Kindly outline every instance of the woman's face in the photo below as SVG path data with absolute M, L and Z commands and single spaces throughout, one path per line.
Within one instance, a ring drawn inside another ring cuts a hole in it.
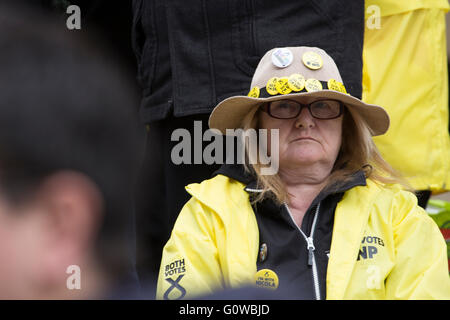
M 299 166 L 305 166 L 313 164 L 320 164 L 329 166 L 330 171 L 336 159 L 341 145 L 343 116 L 342 115 L 334 119 L 320 119 L 314 118 L 306 107 L 303 107 L 300 114 L 296 118 L 290 119 L 278 119 L 270 116 L 268 112 L 259 112 L 259 127 L 262 129 L 268 129 L 270 134 L 270 129 L 279 129 L 279 163 L 280 169 L 287 168 L 295 168 Z M 271 150 L 272 146 L 268 145 L 268 150 Z M 270 145 L 270 139 L 268 141 Z

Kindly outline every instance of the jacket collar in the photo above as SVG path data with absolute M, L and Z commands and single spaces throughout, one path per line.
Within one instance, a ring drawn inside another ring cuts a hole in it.
M 219 174 L 221 174 L 228 177 L 238 181 L 242 183 L 247 186 L 254 183 L 256 188 L 256 180 L 254 176 L 250 173 L 245 171 L 244 166 L 241 164 L 223 164 L 218 170 L 213 173 L 213 177 Z

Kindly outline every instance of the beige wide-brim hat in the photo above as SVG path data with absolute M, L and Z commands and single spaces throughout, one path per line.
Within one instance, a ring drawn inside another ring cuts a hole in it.
M 303 103 L 308 103 L 320 99 L 332 99 L 340 101 L 349 109 L 350 113 L 356 112 L 365 120 L 373 136 L 385 134 L 389 127 L 389 117 L 387 113 L 382 107 L 365 103 L 359 99 L 352 96 L 347 93 L 338 69 L 333 59 L 322 49 L 315 47 L 288 47 L 284 48 L 275 48 L 267 52 L 260 61 L 255 71 L 248 96 L 235 96 L 227 98 L 218 104 L 211 113 L 208 126 L 212 129 L 218 129 L 222 134 L 226 134 L 226 129 L 233 129 L 242 128 L 242 121 L 252 108 L 267 102 L 285 99 L 297 100 Z

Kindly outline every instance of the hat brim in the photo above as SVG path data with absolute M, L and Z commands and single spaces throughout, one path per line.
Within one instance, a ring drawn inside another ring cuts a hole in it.
M 368 104 L 350 95 L 331 90 L 319 90 L 321 91 L 296 93 L 293 94 L 272 96 L 267 98 L 254 98 L 246 96 L 235 96 L 227 98 L 217 105 L 212 112 L 209 119 L 209 127 L 212 129 L 217 129 L 226 135 L 226 129 L 237 129 L 242 127 L 241 124 L 243 119 L 252 108 L 265 102 L 269 102 L 286 99 L 295 100 L 300 100 L 304 103 L 309 103 L 319 98 L 339 100 L 349 108 L 350 112 L 357 112 L 365 121 L 369 127 L 372 136 L 382 135 L 388 130 L 390 121 L 387 112 L 381 107 L 376 105 Z

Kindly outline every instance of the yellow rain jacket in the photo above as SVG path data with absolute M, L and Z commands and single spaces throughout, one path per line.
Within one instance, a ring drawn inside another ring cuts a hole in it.
M 448 85 L 445 14 L 449 9 L 448 0 L 366 0 L 366 19 L 363 54 L 363 88 L 362 101 L 383 106 L 389 114 L 391 121 L 390 130 L 384 135 L 373 138 L 384 159 L 403 174 L 416 190 L 431 190 L 435 193 L 450 190 L 450 139 L 448 131 Z
M 413 194 L 402 190 L 396 186 L 382 186 L 367 178 L 367 186 L 359 186 L 348 190 L 336 208 L 326 283 L 326 299 L 450 299 L 450 283 L 447 266 L 446 244 L 436 224 L 417 204 L 417 199 Z M 199 184 L 191 184 L 185 188 L 193 196 L 182 210 L 175 225 L 170 239 L 164 248 L 157 289 L 157 299 L 193 298 L 198 295 L 209 294 L 219 289 L 242 286 L 255 283 L 259 242 L 259 232 L 257 222 L 244 184 L 223 175 L 218 175 Z M 376 244 L 378 253 L 371 259 L 357 259 L 364 240 L 368 237 L 383 239 Z

